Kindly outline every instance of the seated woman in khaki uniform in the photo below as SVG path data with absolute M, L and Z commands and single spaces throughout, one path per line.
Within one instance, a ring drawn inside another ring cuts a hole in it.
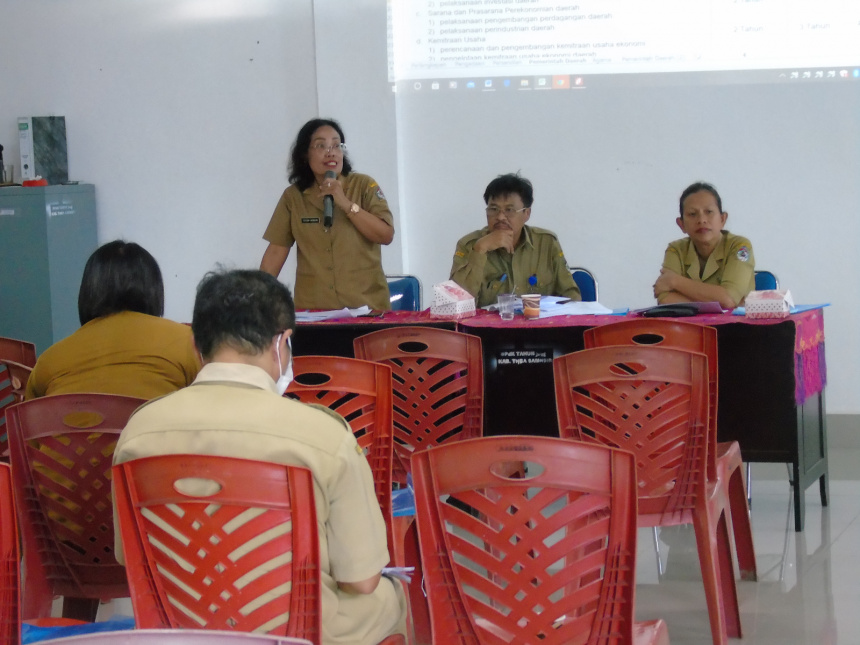
M 666 250 L 660 274 L 653 286 L 653 293 L 660 304 L 684 302 L 718 302 L 726 310 L 743 304 L 746 295 L 755 288 L 754 275 L 754 257 L 751 243 L 747 238 L 732 234 L 724 228 L 729 213 L 722 211 L 721 197 L 713 186 L 701 181 L 686 187 L 679 200 L 680 215 L 675 221 L 687 237 L 671 242 Z
M 295 304 L 298 309 L 328 309 L 355 308 L 366 305 L 374 309 L 390 310 L 389 292 L 381 261 L 381 245 L 389 245 L 394 237 L 393 217 L 380 187 L 371 177 L 353 171 L 346 151 L 345 136 L 339 124 L 331 119 L 312 119 L 301 128 L 292 147 L 289 168 L 290 185 L 282 194 L 263 237 L 269 242 L 259 268 L 277 278 L 294 243 L 298 251 L 295 287 Z M 330 222 L 326 216 L 326 200 L 330 200 Z

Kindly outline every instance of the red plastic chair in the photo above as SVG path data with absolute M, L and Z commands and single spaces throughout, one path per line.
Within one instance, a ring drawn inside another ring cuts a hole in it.
M 0 337 L 0 359 L 4 359 L 11 360 L 31 368 L 35 366 L 36 360 L 36 348 L 34 343 L 27 341 L 4 337 Z
M 211 456 L 171 455 L 143 458 L 119 464 L 113 468 L 115 500 L 136 623 L 141 629 L 174 628 L 233 630 L 304 638 L 319 644 L 321 633 L 319 553 L 312 476 L 308 469 L 250 460 Z M 188 488 L 189 478 L 207 480 L 212 487 L 198 491 Z M 268 593 L 273 601 L 254 607 L 250 603 Z M 270 567 L 265 575 L 245 579 L 261 567 Z M 255 545 L 251 541 L 266 533 L 271 538 Z
M 724 480 L 708 480 L 706 469 L 708 445 L 708 402 L 707 359 L 704 355 L 669 349 L 639 346 L 611 346 L 585 350 L 557 358 L 554 362 L 555 383 L 560 432 L 563 437 L 593 442 L 629 450 L 636 458 L 639 487 L 639 526 L 664 526 L 693 523 L 695 531 L 714 644 L 725 645 L 728 636 L 741 638 L 741 628 L 728 527 L 729 501 L 728 485 Z
M 278 464 L 218 456 L 168 455 L 143 458 L 116 465 L 113 470 L 116 504 L 136 623 L 141 629 L 176 628 L 231 630 L 304 638 L 317 645 L 321 638 L 321 599 L 318 538 L 312 475 L 308 469 Z M 385 638 L 385 644 L 403 643 L 401 636 Z M 266 595 L 267 602 L 255 602 Z
M 0 643 L 7 645 L 17 645 L 20 641 L 20 630 L 21 620 L 19 598 L 20 564 L 17 525 L 14 508 L 12 491 L 10 467 L 6 464 L 0 464 Z
M 413 454 L 412 462 L 419 536 L 429 599 L 434 643 L 467 644 L 536 643 L 557 644 L 612 643 L 618 645 L 634 643 L 668 644 L 665 622 L 634 623 L 634 608 L 636 540 L 636 476 L 633 456 L 623 451 L 546 437 L 504 436 L 462 441 Z M 517 467 L 524 461 L 528 465 L 524 474 Z
M 5 407 L 23 401 L 27 381 L 32 368 L 14 361 L 0 358 L 0 459 L 8 459 L 8 438 L 5 419 Z
M 389 545 L 398 566 L 403 565 L 402 540 L 399 545 L 393 533 L 392 498 L 392 456 L 393 446 L 392 423 L 392 384 L 390 367 L 373 362 L 341 357 L 317 356 L 295 356 L 293 360 L 294 379 L 284 396 L 307 403 L 322 405 L 338 413 L 347 420 L 360 446 L 364 451 L 372 471 L 376 495 L 387 527 Z
M 187 629 L 175 630 L 163 629 L 155 630 L 135 629 L 133 630 L 95 633 L 40 641 L 40 645 L 313 645 L 309 640 L 239 632 L 225 632 L 210 630 L 193 630 Z
M 117 438 L 132 412 L 145 401 L 131 397 L 102 394 L 65 394 L 31 400 L 7 408 L 6 415 L 19 524 L 22 532 L 24 570 L 22 612 L 25 620 L 49 616 L 54 595 L 65 596 L 63 617 L 94 620 L 100 599 L 130 596 L 124 568 L 115 561 L 110 478 L 110 467 Z
M 391 367 L 393 380 L 393 409 L 395 465 L 394 481 L 405 483 L 412 452 L 449 441 L 479 437 L 482 433 L 483 417 L 483 361 L 480 337 L 431 327 L 410 326 L 384 329 L 354 339 L 355 358 L 383 363 Z
M 655 318 L 637 318 L 587 330 L 584 336 L 586 348 L 613 345 L 643 345 L 661 347 L 705 354 L 707 358 L 709 394 L 709 421 L 707 465 L 708 479 L 712 481 L 718 479 L 728 483 L 732 524 L 741 580 L 757 581 L 757 572 L 747 492 L 744 482 L 741 452 L 737 441 L 717 442 L 718 382 L 718 357 L 717 330 L 712 327 L 688 322 Z

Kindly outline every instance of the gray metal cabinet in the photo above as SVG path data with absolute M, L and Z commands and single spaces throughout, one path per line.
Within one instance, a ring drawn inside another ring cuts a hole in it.
M 89 184 L 36 187 L 0 187 L 0 335 L 28 340 L 36 344 L 38 353 L 78 329 L 77 299 L 83 268 L 89 256 L 98 246 L 94 185 Z

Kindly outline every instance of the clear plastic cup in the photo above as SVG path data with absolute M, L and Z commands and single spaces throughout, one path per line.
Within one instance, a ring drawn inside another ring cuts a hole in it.
M 514 316 L 515 302 L 515 298 L 514 294 L 499 294 L 497 302 L 498 306 L 499 314 L 502 320 L 513 320 Z

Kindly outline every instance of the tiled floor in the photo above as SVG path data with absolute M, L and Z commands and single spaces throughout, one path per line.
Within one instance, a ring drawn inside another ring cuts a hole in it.
M 729 642 L 751 645 L 856 645 L 860 643 L 860 506 L 860 449 L 831 451 L 831 474 L 829 507 L 822 509 L 817 484 L 807 489 L 805 530 L 798 534 L 794 530 L 791 494 L 784 465 L 754 464 L 752 520 L 759 578 L 758 582 L 737 582 L 743 637 Z M 672 645 L 706 645 L 711 642 L 707 611 L 692 526 L 664 528 L 659 535 L 664 574 L 659 576 L 651 529 L 640 531 L 637 577 L 637 619 L 663 618 L 667 622 Z

